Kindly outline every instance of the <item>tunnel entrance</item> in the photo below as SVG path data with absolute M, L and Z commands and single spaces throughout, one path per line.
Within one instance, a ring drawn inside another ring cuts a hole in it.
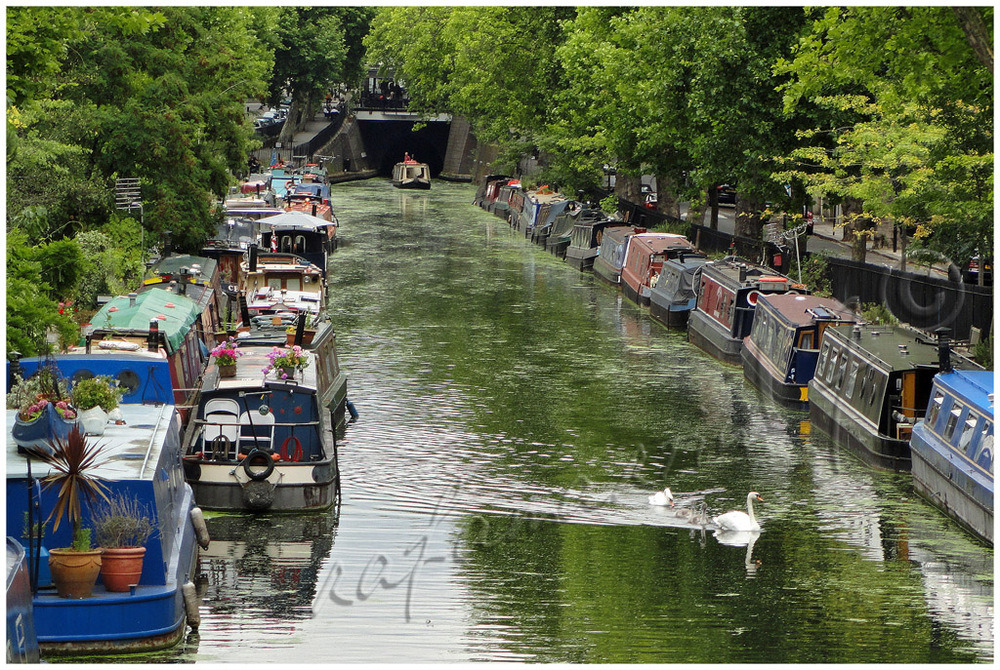
M 432 176 L 437 176 L 443 168 L 447 147 L 450 123 L 444 122 L 429 122 L 416 132 L 412 131 L 415 121 L 377 121 L 359 120 L 358 126 L 368 157 L 369 164 L 377 169 L 380 176 L 391 176 L 393 165 L 403 160 L 404 152 L 408 152 L 414 158 L 429 165 Z

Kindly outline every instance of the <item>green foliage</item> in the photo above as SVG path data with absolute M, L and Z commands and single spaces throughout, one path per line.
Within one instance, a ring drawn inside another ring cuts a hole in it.
M 80 527 L 74 529 L 72 540 L 71 549 L 74 551 L 84 552 L 91 551 L 91 529 Z
M 812 253 L 790 271 L 789 276 L 798 278 L 801 271 L 802 282 L 811 290 L 814 295 L 832 297 L 832 287 L 829 272 L 828 257 L 822 253 Z M 793 264 L 798 262 L 793 260 Z
M 993 370 L 993 354 L 994 340 L 992 331 L 987 339 L 982 340 L 972 347 L 972 354 L 976 362 L 988 370 Z
M 614 194 L 611 194 L 601 200 L 599 205 L 602 211 L 607 215 L 611 215 L 617 212 L 618 204 L 618 196 Z
M 860 307 L 860 315 L 863 321 L 871 324 L 880 325 L 898 325 L 899 321 L 886 305 L 879 303 L 863 303 Z
M 134 497 L 121 494 L 112 496 L 107 503 L 96 508 L 92 515 L 98 545 L 107 548 L 121 548 L 142 547 L 154 531 L 154 527 L 150 519 L 149 510 Z
M 61 343 L 75 342 L 79 335 L 78 326 L 67 316 L 59 313 L 58 301 L 50 296 L 53 288 L 43 279 L 42 266 L 38 259 L 37 248 L 28 245 L 26 234 L 17 230 L 8 230 L 7 239 L 6 331 L 7 351 L 17 351 L 26 356 L 43 354 L 51 350 L 45 339 L 50 330 L 56 333 Z
M 59 376 L 58 371 L 54 366 L 45 365 L 38 370 L 26 380 L 18 374 L 6 397 L 6 405 L 8 409 L 22 409 L 34 402 L 40 396 L 55 400 L 64 398 L 69 385 L 69 381 Z
M 70 393 L 74 406 L 81 410 L 91 409 L 100 406 L 104 411 L 109 412 L 117 407 L 123 395 L 123 390 L 119 388 L 117 380 L 103 375 L 77 381 L 73 386 Z

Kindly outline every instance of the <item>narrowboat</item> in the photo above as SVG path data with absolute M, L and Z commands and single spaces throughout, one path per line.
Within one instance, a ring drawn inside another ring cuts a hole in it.
M 227 297 L 235 297 L 238 293 L 238 288 L 243 282 L 241 264 L 250 246 L 259 243 L 259 225 L 256 219 L 227 216 L 223 222 L 217 225 L 216 232 L 203 244 L 201 255 L 215 259 L 217 263 L 221 288 Z
M 543 229 L 547 231 L 547 226 L 553 221 L 555 217 L 573 202 L 560 193 L 553 192 L 546 188 L 535 191 L 530 191 L 523 194 L 517 219 L 513 223 L 514 227 L 524 233 L 525 237 L 535 242 L 539 241 L 538 235 Z M 544 246 L 544 236 L 540 242 Z
M 522 189 L 520 180 L 515 180 L 511 179 L 499 187 L 496 198 L 492 205 L 490 210 L 496 215 L 510 222 L 511 206 L 512 201 L 516 198 L 520 198 L 522 194 Z
M 10 664 L 17 663 L 40 663 L 39 647 L 35 628 L 29 567 L 25 548 L 14 538 L 8 535 L 7 541 L 6 637 L 7 641 L 6 662 Z
M 492 213 L 495 211 L 495 204 L 501 191 L 501 187 L 507 185 L 511 179 L 508 175 L 488 175 L 478 189 L 475 197 L 472 203 Z
M 184 472 L 199 504 L 205 509 L 260 512 L 300 512 L 326 509 L 333 505 L 339 491 L 340 476 L 337 455 L 336 430 L 345 423 L 347 380 L 337 361 L 334 330 L 327 321 L 308 347 L 298 349 L 306 362 L 305 367 L 283 371 L 272 364 L 272 356 L 292 350 L 285 348 L 239 344 L 244 354 L 237 359 L 232 377 L 212 361 L 207 368 L 184 437 Z
M 939 373 L 934 379 L 930 398 L 924 417 L 913 426 L 910 443 L 914 489 L 932 504 L 984 541 L 993 544 L 994 508 L 993 442 L 994 438 L 994 409 L 993 405 L 994 375 L 993 371 L 952 370 Z
M 911 471 L 910 436 L 913 426 L 922 416 L 928 404 L 935 374 L 951 367 L 952 357 L 947 337 L 943 333 L 936 342 L 929 336 L 902 326 L 857 325 L 829 326 L 825 331 L 813 379 L 809 383 L 810 418 L 813 425 L 830 436 L 837 445 L 853 453 L 866 463 L 882 470 Z M 956 355 L 955 366 L 971 370 L 976 366 Z
M 121 354 L 145 352 L 145 358 L 163 358 L 167 363 L 170 375 L 167 387 L 173 394 L 172 402 L 184 406 L 201 373 L 208 350 L 203 334 L 198 327 L 203 311 L 198 302 L 187 296 L 164 290 L 149 290 L 144 292 L 114 297 L 92 317 L 92 323 L 83 328 L 85 354 Z
M 694 309 L 697 298 L 695 287 L 699 284 L 701 267 L 709 261 L 702 253 L 682 253 L 677 258 L 667 259 L 663 263 L 659 277 L 651 284 L 649 305 L 651 318 L 671 328 L 686 328 L 690 312 Z
M 425 163 L 421 163 L 410 160 L 407 160 L 402 162 L 396 163 L 393 169 L 391 181 L 392 185 L 401 189 L 417 189 L 426 190 L 431 188 L 431 174 L 429 166 Z
M 591 270 L 602 243 L 604 230 L 609 227 L 620 226 L 622 222 L 609 219 L 602 213 L 599 219 L 592 221 L 581 221 L 575 224 L 570 235 L 570 242 L 566 250 L 565 260 L 573 267 L 581 271 Z
M 754 316 L 755 306 L 760 295 L 787 292 L 791 290 L 808 293 L 802 285 L 792 283 L 789 278 L 775 273 L 768 268 L 755 265 L 736 256 L 704 264 L 697 291 L 698 295 L 695 308 L 689 316 L 688 337 L 691 342 L 717 359 L 733 365 L 741 365 L 741 351 L 744 338 L 750 334 Z
M 757 303 L 750 335 L 744 341 L 741 355 L 745 377 L 759 390 L 787 407 L 804 410 L 809 409 L 808 384 L 814 374 L 823 334 L 828 327 L 855 323 L 854 314 L 837 300 L 809 295 L 787 294 L 760 295 Z
M 139 293 L 155 290 L 162 290 L 177 295 L 182 295 L 196 302 L 199 317 L 193 327 L 202 335 L 201 340 L 207 345 L 212 344 L 210 334 L 220 330 L 227 302 L 221 285 L 217 262 L 214 258 L 187 255 L 170 255 L 157 261 L 147 272 Z
M 260 219 L 260 250 L 269 250 L 273 253 L 292 254 L 305 259 L 326 274 L 329 256 L 337 247 L 337 221 L 316 216 L 304 211 L 291 210 L 280 214 Z
M 605 227 L 599 251 L 593 263 L 593 270 L 601 278 L 616 286 L 620 285 L 621 272 L 627 250 L 629 238 L 637 234 L 646 232 L 646 228 L 639 228 L 618 225 Z
M 685 253 L 692 254 L 699 253 L 692 243 L 683 235 L 667 233 L 645 233 L 632 236 L 628 242 L 625 258 L 621 268 L 621 285 L 623 293 L 627 298 L 640 305 L 647 307 L 650 303 L 650 291 L 654 278 L 659 278 L 664 261 L 669 258 L 675 258 Z
M 53 586 L 44 556 L 52 549 L 71 546 L 71 524 L 62 523 L 57 532 L 46 522 L 56 502 L 56 490 L 39 487 L 39 480 L 49 474 L 51 466 L 19 450 L 8 430 L 6 470 L 6 521 L 8 529 L 27 538 L 26 550 L 32 591 L 32 607 L 35 629 L 42 655 L 129 653 L 169 648 L 183 637 L 187 624 L 197 627 L 198 605 L 193 580 L 196 575 L 198 544 L 208 546 L 207 530 L 190 488 L 184 481 L 181 459 L 181 420 L 173 401 L 167 360 L 130 354 L 57 356 L 48 360 L 29 358 L 17 362 L 27 378 L 43 364 L 55 364 L 59 375 L 73 381 L 91 375 L 106 375 L 120 380 L 128 391 L 119 407 L 119 420 L 108 425 L 98 442 L 103 445 L 92 473 L 104 479 L 112 494 L 133 497 L 148 510 L 156 530 L 148 540 L 140 577 L 130 592 L 110 592 L 100 577 L 90 597 L 78 599 L 60 597 Z M 93 505 L 82 505 L 84 528 L 92 524 Z M 7 425 L 13 425 L 18 409 L 8 410 Z
M 304 312 L 317 315 L 325 304 L 325 282 L 323 270 L 302 257 L 292 253 L 258 253 L 256 247 L 252 245 L 241 269 L 245 280 L 242 290 L 250 315 L 263 314 L 272 314 L 285 311 Z
M 548 252 L 560 258 L 566 258 L 568 248 L 571 242 L 571 237 L 575 226 L 583 222 L 593 222 L 602 221 L 607 218 L 600 210 L 591 208 L 579 203 L 575 206 L 570 206 L 558 215 L 551 225 L 551 229 L 545 241 L 545 247 Z

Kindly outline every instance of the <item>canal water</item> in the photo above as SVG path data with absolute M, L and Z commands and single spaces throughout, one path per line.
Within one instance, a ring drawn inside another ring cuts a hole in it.
M 333 186 L 343 245 L 330 260 L 329 308 L 337 330 L 341 363 L 349 374 L 349 396 L 361 415 L 338 444 L 344 478 L 342 504 L 329 515 L 249 518 L 217 515 L 209 520 L 213 543 L 201 562 L 202 626 L 176 648 L 138 660 L 226 663 L 432 662 L 443 661 L 794 663 L 918 663 L 993 662 L 993 555 L 913 494 L 908 477 L 871 471 L 810 428 L 807 414 L 784 409 L 761 397 L 735 369 L 712 360 L 589 273 L 582 274 L 523 238 L 502 220 L 472 205 L 474 187 L 437 181 L 428 192 L 401 192 L 382 179 Z M 718 537 L 691 524 L 691 516 L 743 508 L 752 489 L 764 499 L 754 507 L 764 529 L 757 537 Z M 668 485 L 677 497 L 674 509 L 650 506 L 648 496 Z

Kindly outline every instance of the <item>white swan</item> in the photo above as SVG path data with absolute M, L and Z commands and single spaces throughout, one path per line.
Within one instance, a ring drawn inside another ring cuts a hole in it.
M 719 529 L 726 531 L 754 531 L 760 529 L 760 525 L 755 518 L 753 506 L 753 499 L 764 502 L 759 493 L 752 491 L 747 496 L 747 512 L 737 511 L 731 511 L 716 517 L 713 520 Z
M 648 497 L 649 504 L 661 506 L 667 505 L 674 506 L 674 499 L 671 491 L 669 487 L 666 487 L 663 491 L 659 491 L 653 494 Z

